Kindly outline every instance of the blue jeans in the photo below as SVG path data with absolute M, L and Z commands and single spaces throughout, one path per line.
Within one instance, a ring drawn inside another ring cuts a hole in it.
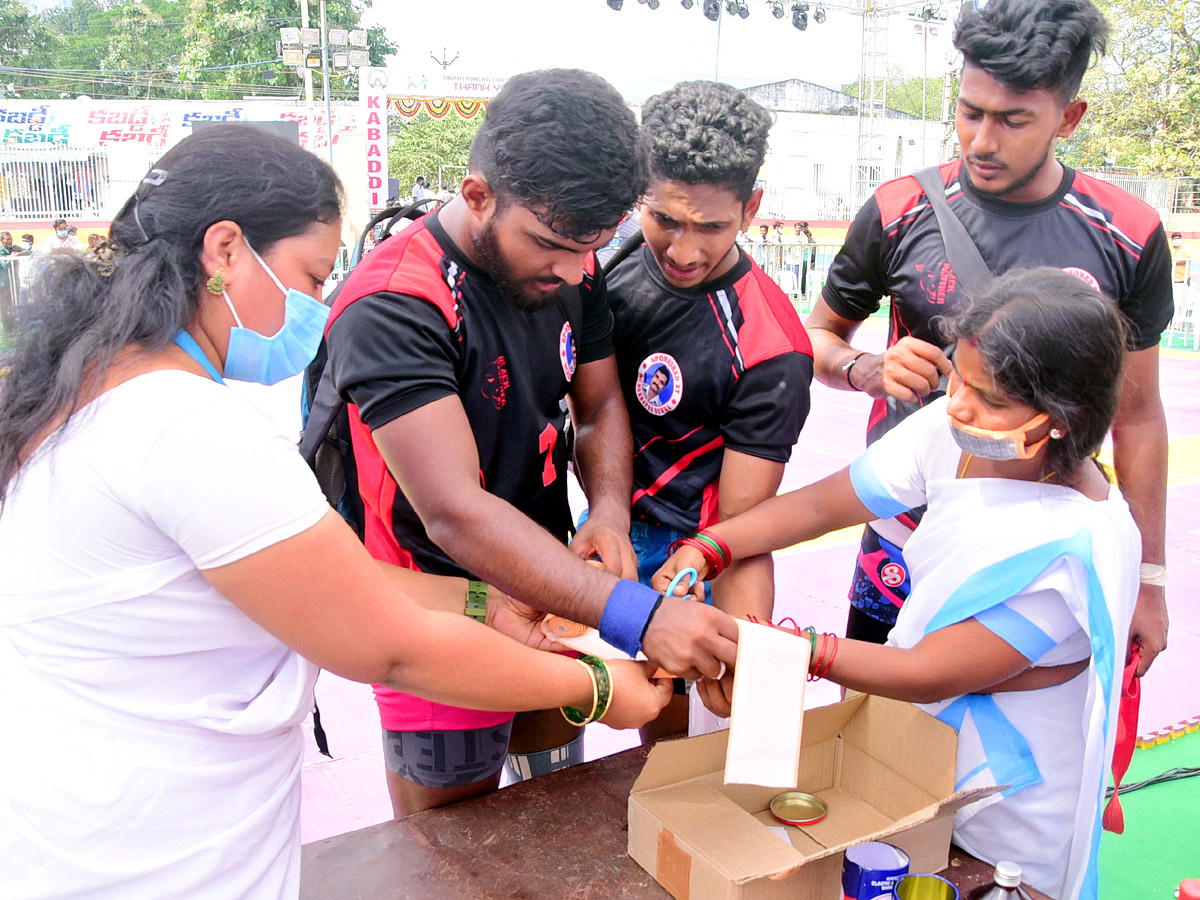
M 649 587 L 653 575 L 665 562 L 669 555 L 668 549 L 671 544 L 686 534 L 668 526 L 654 524 L 635 518 L 630 525 L 630 538 L 632 546 L 638 558 L 638 580 Z M 711 583 L 705 582 L 705 603 L 712 604 Z M 584 510 L 579 517 L 578 528 L 588 519 L 588 510 Z

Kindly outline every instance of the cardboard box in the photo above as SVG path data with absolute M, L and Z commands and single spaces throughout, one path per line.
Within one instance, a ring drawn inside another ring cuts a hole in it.
M 861 694 L 844 702 L 805 712 L 798 789 L 818 795 L 829 805 L 827 818 L 804 828 L 786 827 L 790 845 L 769 828 L 783 826 L 771 816 L 768 805 L 779 789 L 723 784 L 727 731 L 658 744 L 653 748 L 629 798 L 629 854 L 678 900 L 840 900 L 844 849 L 867 840 L 883 840 L 902 848 L 911 856 L 911 872 L 936 872 L 946 867 L 955 810 L 993 790 L 954 791 L 958 732 L 908 703 Z

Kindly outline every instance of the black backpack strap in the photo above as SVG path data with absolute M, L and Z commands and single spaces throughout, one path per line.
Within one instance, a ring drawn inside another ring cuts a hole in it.
M 612 270 L 644 243 L 644 237 L 641 228 L 623 240 L 616 251 L 602 267 L 602 273 L 606 278 Z
M 947 257 L 957 281 L 961 282 L 969 295 L 984 289 L 994 276 L 961 221 L 950 208 L 945 197 L 945 187 L 938 167 L 934 166 L 917 172 L 914 176 L 926 195 L 935 214 L 947 253 Z
M 330 367 L 327 361 L 311 403 L 309 414 L 299 446 L 300 453 L 310 468 L 314 465 L 319 448 L 345 405 L 333 383 Z

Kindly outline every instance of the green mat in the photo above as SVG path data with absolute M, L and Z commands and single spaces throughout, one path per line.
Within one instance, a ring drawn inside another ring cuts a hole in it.
M 1172 898 L 1182 879 L 1200 877 L 1200 775 L 1144 788 L 1121 796 L 1126 828 L 1123 834 L 1103 833 L 1099 863 L 1100 900 L 1141 900 L 1145 898 Z M 1147 779 L 1173 768 L 1200 767 L 1200 731 L 1165 744 L 1134 751 L 1129 770 L 1123 781 L 1129 783 Z

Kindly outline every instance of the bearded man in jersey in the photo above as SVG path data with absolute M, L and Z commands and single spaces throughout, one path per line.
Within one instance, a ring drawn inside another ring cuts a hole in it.
M 1142 672 L 1166 645 L 1167 617 L 1163 588 L 1167 443 L 1165 418 L 1158 387 L 1158 339 L 1172 316 L 1169 249 L 1157 211 L 1122 190 L 1072 170 L 1054 157 L 1058 140 L 1072 136 L 1088 106 L 1077 92 L 1093 54 L 1103 53 L 1108 25 L 1090 0 L 991 0 L 986 5 L 966 2 L 960 11 L 954 42 L 964 59 L 955 119 L 962 158 L 939 167 L 947 201 L 993 273 L 1045 265 L 1062 268 L 1118 302 L 1130 329 L 1120 405 L 1112 430 L 1116 474 L 1142 534 L 1143 578 L 1131 639 L 1140 645 Z M 941 348 L 933 320 L 959 301 L 961 294 L 931 206 L 914 177 L 905 177 L 883 184 L 859 212 L 825 282 L 822 295 L 806 323 L 814 345 L 817 378 L 833 388 L 869 393 L 875 400 L 868 426 L 870 443 L 917 408 L 941 395 L 952 364 Z M 883 642 L 908 592 L 909 578 L 901 548 L 922 514 L 918 509 L 866 527 L 851 592 L 847 636 Z M 861 322 L 877 309 L 883 296 L 891 295 L 892 310 L 887 350 L 881 354 L 863 352 L 849 343 Z M 1088 342 L 1088 335 L 1062 334 L 1062 340 Z
M 808 413 L 812 362 L 809 340 L 788 297 L 734 241 L 757 214 L 763 192 L 753 186 L 765 156 L 771 117 L 760 105 L 728 85 L 690 81 L 649 99 L 643 108 L 641 132 L 651 179 L 640 210 L 644 243 L 608 272 L 618 372 L 634 435 L 631 536 L 645 584 L 662 564 L 672 541 L 775 495 L 792 448 Z M 710 585 L 715 605 L 734 615 L 771 616 L 775 588 L 770 554 L 735 562 Z M 679 730 L 687 710 L 681 700 L 659 720 L 659 733 Z
M 634 117 L 618 93 L 598 76 L 576 70 L 553 70 L 515 76 L 494 99 L 470 150 L 470 170 L 455 199 L 373 250 L 347 279 L 331 313 L 327 339 L 334 383 L 347 400 L 365 519 L 364 543 L 375 558 L 398 566 L 483 580 L 532 605 L 600 628 L 602 636 L 628 653 L 640 650 L 673 673 L 715 676 L 736 658 L 736 624 L 720 612 L 680 598 L 666 598 L 628 578 L 637 572 L 628 535 L 632 445 L 611 346 L 612 316 L 593 252 L 607 243 L 645 185 Z M 473 796 L 497 787 L 513 716 L 455 709 L 375 686 L 383 727 L 389 790 L 397 816 Z M 589 473 L 586 491 L 594 513 L 567 550 L 564 545 L 571 522 L 566 497 L 565 409 L 569 405 L 576 432 L 575 455 Z M 478 678 L 505 678 L 510 673 L 479 671 Z M 577 735 L 555 709 L 552 719 Z M 600 556 L 603 569 L 583 562 Z

